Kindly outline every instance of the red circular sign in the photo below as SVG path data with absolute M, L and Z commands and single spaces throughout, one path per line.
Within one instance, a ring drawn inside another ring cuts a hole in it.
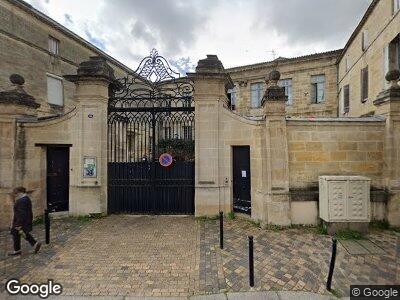
M 173 158 L 171 154 L 167 153 L 164 153 L 160 155 L 159 160 L 160 165 L 164 167 L 168 167 L 172 165 L 173 161 Z

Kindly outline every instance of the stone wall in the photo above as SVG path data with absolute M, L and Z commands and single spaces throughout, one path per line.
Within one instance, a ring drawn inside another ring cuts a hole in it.
M 11 206 L 10 195 L 14 187 L 23 185 L 32 199 L 34 216 L 41 215 L 47 204 L 46 186 L 47 170 L 46 145 L 70 145 L 69 170 L 69 215 L 86 215 L 92 213 L 107 213 L 107 117 L 108 85 L 115 79 L 113 70 L 103 58 L 92 58 L 88 61 L 81 63 L 78 70 L 80 75 L 65 76 L 76 85 L 74 96 L 76 108 L 61 116 L 49 118 L 37 118 L 39 105 L 32 96 L 28 95 L 23 89 L 24 79 L 18 75 L 16 80 L 10 78 L 14 88 L 5 92 L 0 92 L 0 131 L 5 134 L 0 135 L 0 196 L 1 210 L 0 229 L 10 224 L 11 212 Z M 83 178 L 83 160 L 84 156 L 96 157 L 97 161 L 97 176 L 93 178 Z
M 387 207 L 388 195 L 382 180 L 384 165 L 384 149 L 385 121 L 383 117 L 372 117 L 368 118 L 351 119 L 347 118 L 304 120 L 287 120 L 288 132 L 289 169 L 289 179 L 291 198 L 291 215 L 293 224 L 318 224 L 318 176 L 325 175 L 363 175 L 372 179 L 371 183 L 373 191 L 371 193 L 371 220 L 383 220 L 387 218 Z
M 312 188 L 318 186 L 318 176 L 323 175 L 361 175 L 366 176 L 372 179 L 372 186 L 382 188 L 383 161 L 383 149 L 385 126 L 384 118 L 374 117 L 369 118 L 351 119 L 339 119 L 287 120 L 290 179 L 290 189 Z
M 318 175 L 359 175 L 371 178 L 371 220 L 395 219 L 398 214 L 396 195 L 393 197 L 384 174 L 397 172 L 397 166 L 392 172 L 388 167 L 393 159 L 397 161 L 397 157 L 391 156 L 391 162 L 387 157 L 389 152 L 393 154 L 393 137 L 398 137 L 387 124 L 389 120 L 397 120 L 397 106 L 393 106 L 394 114 L 388 119 L 384 116 L 376 116 L 360 118 L 295 118 L 285 117 L 285 107 L 283 91 L 276 84 L 279 79 L 279 72 L 271 72 L 268 78 L 268 86 L 263 100 L 263 115 L 256 117 L 244 117 L 229 109 L 225 104 L 227 100 L 225 92 L 231 83 L 217 57 L 210 55 L 206 59 L 199 61 L 197 72 L 191 75 L 195 82 L 196 124 L 196 215 L 216 215 L 220 209 L 226 212 L 232 211 L 232 146 L 250 146 L 251 195 L 252 219 L 259 220 L 264 224 L 288 225 L 293 224 L 317 224 L 319 220 L 318 205 Z
M 377 110 L 373 102 L 381 91 L 387 88 L 387 83 L 384 78 L 386 74 L 383 67 L 384 63 L 384 47 L 388 45 L 394 38 L 400 34 L 400 10 L 394 16 L 392 13 L 392 0 L 382 0 L 380 1 L 375 1 L 377 4 L 367 18 L 364 24 L 358 29 L 354 38 L 351 38 L 343 55 L 339 61 L 338 68 L 339 102 L 340 115 L 356 117 L 367 114 L 372 114 Z M 366 67 L 368 65 L 369 75 L 369 83 L 368 100 L 364 102 L 361 101 L 361 69 Z M 350 86 L 350 110 L 346 114 L 343 109 L 343 88 L 346 84 Z M 362 49 L 362 32 L 368 30 L 369 42 L 369 46 L 364 52 Z M 390 65 L 390 70 L 395 67 L 392 61 Z M 346 69 L 346 61 L 347 59 L 348 69 Z
M 272 62 L 232 68 L 226 69 L 233 81 L 237 90 L 237 112 L 246 115 L 262 114 L 262 110 L 258 111 L 250 108 L 251 83 L 264 83 L 266 74 L 268 74 L 275 69 L 281 73 L 281 79 L 292 79 L 292 84 L 293 104 L 286 107 L 286 114 L 290 116 L 337 116 L 337 72 L 336 61 L 339 51 L 331 51 L 333 52 L 324 53 L 289 59 L 284 59 L 280 58 Z M 325 90 L 325 101 L 318 104 L 311 103 L 311 75 L 320 75 L 324 74 L 326 79 Z
M 72 144 L 71 130 L 74 122 L 76 122 L 76 109 L 63 117 L 52 120 L 47 120 L 35 122 L 18 123 L 18 131 L 25 133 L 24 141 L 25 145 L 22 150 L 25 154 L 25 163 L 24 170 L 19 172 L 21 179 L 18 184 L 24 186 L 30 191 L 30 195 L 32 199 L 34 216 L 42 215 L 44 210 L 47 206 L 46 180 L 47 172 L 47 161 L 46 148 L 45 144 Z

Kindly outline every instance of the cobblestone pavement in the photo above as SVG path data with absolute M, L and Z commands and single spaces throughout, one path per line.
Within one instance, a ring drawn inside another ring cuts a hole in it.
M 4 283 L 9 278 L 19 278 L 24 282 L 44 282 L 50 277 L 64 286 L 64 295 L 162 296 L 184 296 L 230 292 L 273 290 L 291 290 L 327 294 L 325 287 L 331 248 L 331 241 L 329 237 L 318 235 L 311 230 L 301 229 L 291 229 L 277 232 L 258 228 L 249 222 L 241 220 L 225 221 L 225 249 L 219 250 L 219 225 L 217 220 L 196 220 L 192 217 L 111 215 L 113 216 L 84 223 L 72 218 L 52 221 L 52 243 L 36 255 L 26 254 L 19 258 L 1 258 L 0 291 L 4 291 Z M 340 243 L 332 287 L 342 295 L 348 295 L 349 284 L 400 284 L 400 256 L 399 237 L 390 232 L 378 231 L 370 234 L 369 239 L 384 250 L 385 254 L 375 255 L 350 255 Z M 255 255 L 255 287 L 250 289 L 248 285 L 248 248 L 247 235 L 254 235 Z M 1 232 L 2 250 L 8 244 L 10 237 Z M 35 227 L 34 235 L 43 236 L 42 224 Z
M 305 291 L 322 294 L 326 294 L 325 285 L 330 261 L 332 241 L 329 237 L 317 234 L 311 229 L 291 229 L 277 232 L 259 229 L 248 221 L 225 221 L 225 247 L 221 252 L 224 276 L 229 291 L 248 291 L 248 262 L 247 258 L 248 248 L 248 235 L 254 235 L 255 279 L 255 290 L 282 290 Z M 340 243 L 338 243 L 338 251 L 332 287 L 343 296 L 348 296 L 350 284 L 400 284 L 400 238 L 391 232 L 376 231 L 371 233 L 368 238 L 386 253 L 382 255 L 350 255 Z M 209 225 L 208 232 L 218 236 L 219 228 L 216 222 L 213 227 Z
M 5 282 L 10 278 L 21 278 L 28 273 L 43 269 L 50 263 L 55 256 L 66 247 L 69 240 L 77 236 L 88 224 L 75 218 L 66 218 L 62 220 L 54 220 L 51 233 L 51 245 L 45 245 L 44 242 L 44 225 L 41 224 L 34 226 L 33 235 L 37 240 L 43 243 L 40 253 L 36 255 L 31 255 L 32 249 L 26 241 L 22 239 L 21 243 L 22 255 L 18 257 L 7 257 L 7 252 L 13 251 L 11 236 L 8 231 L 0 231 L 0 291 L 4 291 Z

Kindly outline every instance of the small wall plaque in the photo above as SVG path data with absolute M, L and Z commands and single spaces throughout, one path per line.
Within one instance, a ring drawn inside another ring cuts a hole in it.
M 83 164 L 83 177 L 86 178 L 96 178 L 97 176 L 97 170 L 96 157 L 84 157 Z

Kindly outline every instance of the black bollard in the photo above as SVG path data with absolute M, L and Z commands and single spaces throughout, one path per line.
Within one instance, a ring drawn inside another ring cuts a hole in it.
M 335 265 L 336 256 L 337 248 L 337 240 L 335 236 L 332 239 L 333 244 L 332 245 L 332 253 L 329 270 L 326 287 L 328 291 L 331 291 L 331 286 L 333 274 L 334 269 Z
M 44 214 L 45 230 L 45 238 L 46 244 L 49 244 L 50 242 L 50 220 L 49 213 L 47 209 L 46 208 Z
M 250 287 L 254 287 L 254 253 L 253 240 L 253 236 L 248 236 L 249 248 L 249 281 Z
M 220 249 L 223 249 L 224 246 L 223 241 L 223 213 L 221 210 L 219 214 L 220 226 Z

